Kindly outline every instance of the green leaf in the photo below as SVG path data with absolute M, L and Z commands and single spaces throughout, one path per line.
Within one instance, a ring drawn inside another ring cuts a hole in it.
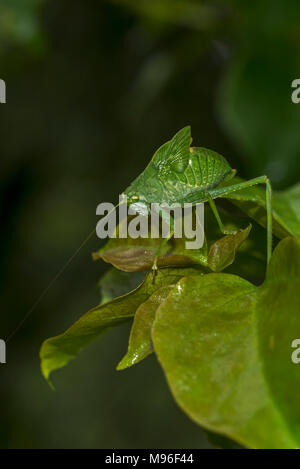
M 101 297 L 101 305 L 117 297 L 122 296 L 138 287 L 139 284 L 144 280 L 146 273 L 144 272 L 126 273 L 128 272 L 121 271 L 113 267 L 111 267 L 101 278 L 97 285 L 100 287 Z
M 273 254 L 265 283 L 257 288 L 245 280 L 229 274 L 212 274 L 180 280 L 157 311 L 152 333 L 155 350 L 165 372 L 174 397 L 182 409 L 195 421 L 211 431 L 225 435 L 250 448 L 300 448 L 300 399 L 298 390 L 300 386 L 300 370 L 291 360 L 291 344 L 300 329 L 300 298 L 299 293 L 300 271 L 300 243 L 296 239 L 287 238 L 278 245 Z
M 246 240 L 241 245 L 238 250 L 234 262 L 226 268 L 226 272 L 236 274 L 248 280 L 257 285 L 264 281 L 267 261 L 266 256 L 266 230 L 253 220 L 252 222 L 252 228 Z M 250 218 L 242 212 L 239 208 L 234 206 L 231 202 L 223 199 L 217 199 L 218 209 L 223 223 L 226 229 L 230 231 L 243 231 L 250 222 Z M 220 237 L 220 230 L 215 218 L 209 206 L 205 206 L 205 230 L 208 241 L 208 253 L 214 243 L 219 241 Z
M 300 239 L 300 183 L 291 189 L 284 191 L 273 191 L 273 230 L 275 235 L 281 239 L 291 235 Z M 265 189 L 261 186 L 254 186 L 239 191 L 233 192 L 225 197 L 247 214 L 251 218 L 258 222 L 261 226 L 266 227 L 267 222 L 266 211 L 266 200 Z M 238 183 L 243 181 L 241 178 L 237 177 L 232 181 L 224 183 L 223 186 L 230 185 L 233 183 Z
M 92 255 L 95 260 L 101 259 L 117 268 L 126 272 L 136 272 L 151 269 L 154 261 L 156 251 L 161 243 L 162 239 L 154 239 L 150 238 L 139 238 L 135 239 L 129 238 L 112 238 L 97 252 Z M 207 266 L 207 261 L 206 244 L 203 248 L 196 250 L 185 249 L 185 239 L 171 239 L 163 249 L 158 259 L 158 267 L 169 267 L 174 266 L 181 267 L 191 266 L 197 264 Z
M 124 239 L 120 238 L 112 238 L 97 252 L 93 254 L 94 261 L 95 260 L 101 259 L 117 268 L 126 272 L 135 272 L 149 269 L 152 267 L 155 253 L 161 243 L 161 239 L 141 238 L 133 239 L 129 237 Z M 158 266 L 162 267 L 162 259 L 166 253 L 170 250 L 171 246 L 170 244 L 163 249 L 163 256 L 160 256 Z
M 286 219 L 286 222 L 295 236 L 300 240 L 300 182 L 292 187 L 284 191 L 279 191 L 275 193 L 276 203 L 277 204 L 281 203 L 282 205 L 281 211 Z
M 153 352 L 151 333 L 152 326 L 154 321 L 156 311 L 159 306 L 166 298 L 174 286 L 172 285 L 165 287 L 163 287 L 155 291 L 148 300 L 140 305 L 135 314 L 133 325 L 131 331 L 127 353 L 117 367 L 118 370 L 122 370 L 131 366 L 141 361 Z
M 214 243 L 210 248 L 208 256 L 208 265 L 211 270 L 215 272 L 219 272 L 223 270 L 234 262 L 237 251 L 242 244 L 248 237 L 252 227 L 251 223 L 247 228 L 238 232 L 234 234 L 230 234 L 223 237 Z
M 125 272 L 137 272 L 148 269 L 152 267 L 156 252 L 162 240 L 149 238 L 136 239 L 128 238 L 113 238 L 108 241 L 105 246 L 93 255 L 94 260 L 102 259 L 119 269 Z M 178 239 L 172 238 L 167 244 L 158 260 L 158 267 L 184 266 L 201 265 L 204 267 L 210 267 L 208 264 L 208 247 L 206 238 L 202 249 L 185 249 L 186 238 Z M 220 237 L 220 232 L 217 226 L 215 218 L 211 215 L 209 207 L 206 207 L 206 212 L 205 217 L 206 223 L 205 228 L 210 240 L 211 259 L 215 258 L 215 254 L 218 246 L 223 246 L 220 252 L 224 261 L 226 256 L 230 261 L 227 265 L 231 264 L 234 260 L 236 252 L 242 243 L 241 238 L 246 239 L 249 233 L 247 229 L 242 231 L 232 216 L 226 216 L 226 225 L 229 229 L 236 230 L 241 230 L 241 234 L 237 234 L 234 239 L 229 237 L 226 241 L 217 240 L 217 244 L 214 251 L 212 239 Z M 210 265 L 214 266 L 213 261 Z
M 163 250 L 164 254 L 158 258 L 158 266 L 162 267 L 202 265 L 204 267 L 208 267 L 214 271 L 221 271 L 234 262 L 236 254 L 239 248 L 248 236 L 251 228 L 248 227 L 234 235 L 228 235 L 211 244 L 208 258 L 206 241 L 201 249 L 185 249 L 185 239 L 174 239 L 170 240 L 167 247 Z M 139 239 L 135 240 L 128 238 L 126 239 L 111 239 L 104 247 L 94 254 L 94 259 L 101 258 L 106 261 L 125 272 L 139 272 L 143 270 L 148 270 L 152 267 L 156 251 L 159 244 L 156 239 Z
M 213 446 L 218 449 L 242 449 L 242 447 L 234 442 L 234 441 L 227 438 L 222 435 L 216 434 L 207 430 L 204 432 L 209 443 Z
M 46 340 L 42 345 L 40 353 L 42 373 L 49 382 L 49 376 L 51 372 L 68 364 L 69 361 L 77 356 L 80 351 L 101 336 L 104 332 L 113 327 L 129 320 L 135 313 L 139 305 L 147 300 L 155 291 L 163 286 L 176 283 L 182 276 L 202 273 L 197 269 L 187 269 L 162 269 L 158 271 L 154 282 L 152 273 L 148 274 L 146 278 L 136 289 L 131 292 L 102 305 L 95 307 L 85 314 L 66 331 L 60 335 Z

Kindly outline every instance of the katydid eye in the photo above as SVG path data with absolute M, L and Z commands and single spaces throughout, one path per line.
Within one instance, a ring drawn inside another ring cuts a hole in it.
M 137 195 L 133 195 L 132 198 L 132 200 L 138 201 L 139 200 L 139 196 Z

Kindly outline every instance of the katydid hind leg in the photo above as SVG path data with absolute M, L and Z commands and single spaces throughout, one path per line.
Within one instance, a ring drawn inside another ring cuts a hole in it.
M 236 191 L 245 189 L 259 184 L 266 184 L 266 200 L 267 222 L 267 262 L 269 263 L 271 258 L 272 252 L 272 189 L 270 181 L 267 176 L 262 176 L 230 186 L 225 187 L 213 190 L 210 195 L 214 198 L 223 197 L 232 193 Z
M 267 256 L 268 262 L 269 264 L 272 254 L 272 187 L 270 182 L 267 178 L 266 185 L 266 198 L 267 220 Z
M 226 230 L 221 219 L 215 203 L 213 199 L 209 193 L 207 193 L 207 199 L 211 208 L 212 211 L 217 221 L 219 227 L 222 233 L 226 235 L 231 234 L 236 234 L 237 231 L 231 230 Z

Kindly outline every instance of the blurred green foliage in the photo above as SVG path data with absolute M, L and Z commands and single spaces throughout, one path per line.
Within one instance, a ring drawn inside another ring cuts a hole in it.
M 1 49 L 5 54 L 5 47 L 10 41 L 28 45 L 32 44 L 38 37 L 41 34 L 39 16 L 40 7 L 44 0 L 2 0 L 0 7 L 0 27 Z
M 95 208 L 100 201 L 116 201 L 119 194 L 144 167 L 155 148 L 181 127 L 191 123 L 196 144 L 217 150 L 246 178 L 267 172 L 276 187 L 283 188 L 299 181 L 299 106 L 291 103 L 291 80 L 299 77 L 299 3 L 295 0 L 257 1 L 140 1 L 5 0 L 0 5 L 0 50 L 1 78 L 7 81 L 7 104 L 0 107 L 1 164 L 1 338 L 5 338 L 13 329 L 63 263 L 72 253 L 96 223 Z M 202 432 L 174 407 L 160 371 L 151 357 L 142 366 L 117 375 L 113 369 L 127 346 L 128 326 L 108 334 L 101 343 L 94 345 L 56 379 L 57 393 L 51 393 L 40 375 L 38 353 L 42 340 L 61 331 L 98 301 L 95 279 L 103 273 L 104 267 L 91 261 L 90 252 L 98 250 L 101 244 L 95 238 L 84 250 L 8 345 L 8 364 L 2 368 L 0 447 L 208 447 Z
M 245 3 L 239 14 L 239 25 L 236 38 L 238 46 L 229 64 L 226 76 L 222 85 L 220 104 L 224 127 L 237 143 L 243 155 L 247 159 L 250 175 L 267 173 L 275 185 L 283 187 L 299 180 L 300 162 L 298 155 L 300 151 L 299 129 L 300 125 L 300 107 L 291 102 L 291 81 L 298 76 L 300 65 L 300 34 L 298 26 L 299 16 L 299 3 L 293 0 L 288 2 L 257 1 Z
M 222 5 L 215 2 L 206 2 L 194 0 L 154 0 L 150 2 L 146 0 L 141 0 L 139 3 L 132 0 L 111 0 L 115 3 L 126 8 L 130 8 L 138 14 L 144 20 L 151 23 L 152 26 L 156 29 L 161 23 L 165 29 L 169 25 L 185 26 L 199 30 L 204 29 L 208 30 L 216 24 Z

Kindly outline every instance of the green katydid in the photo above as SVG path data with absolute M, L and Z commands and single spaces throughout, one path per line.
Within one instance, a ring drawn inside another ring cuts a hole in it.
M 259 184 L 266 184 L 267 234 L 267 260 L 269 264 L 272 252 L 272 191 L 270 182 L 267 176 L 261 176 L 247 181 L 224 187 L 219 187 L 222 182 L 232 179 L 236 175 L 236 170 L 232 169 L 226 159 L 218 153 L 204 148 L 190 147 L 192 141 L 190 125 L 178 132 L 173 138 L 158 149 L 147 167 L 132 183 L 125 191 L 128 205 L 135 205 L 138 212 L 138 204 L 149 207 L 151 203 L 179 204 L 190 203 L 195 204 L 208 202 L 214 214 L 222 234 L 234 233 L 226 231 L 219 215 L 214 199 L 223 197 L 235 191 L 241 190 Z M 169 239 L 165 238 L 156 252 L 153 269 L 157 270 L 157 260 L 162 248 Z
M 144 206 L 148 207 L 154 203 L 171 205 L 175 203 L 179 204 L 190 203 L 195 204 L 208 202 L 215 216 L 222 233 L 226 234 L 230 233 L 225 230 L 213 199 L 223 197 L 235 191 L 240 190 L 259 184 L 266 184 L 267 234 L 267 260 L 269 264 L 272 252 L 272 191 L 270 182 L 266 175 L 225 187 L 218 187 L 222 182 L 232 179 L 236 173 L 230 166 L 224 157 L 213 151 L 204 148 L 190 147 L 192 141 L 190 125 L 178 132 L 173 138 L 158 149 L 147 167 L 124 192 L 127 197 L 128 205 L 142 205 L 141 211 L 144 215 Z M 35 309 L 53 284 L 61 275 L 67 267 L 94 233 L 95 228 L 64 265 L 52 280 L 15 330 L 8 338 L 6 342 L 13 336 L 27 318 Z M 155 255 L 153 271 L 157 270 L 157 260 L 162 248 L 169 238 L 164 238 Z M 160 214 L 163 218 L 163 210 Z

